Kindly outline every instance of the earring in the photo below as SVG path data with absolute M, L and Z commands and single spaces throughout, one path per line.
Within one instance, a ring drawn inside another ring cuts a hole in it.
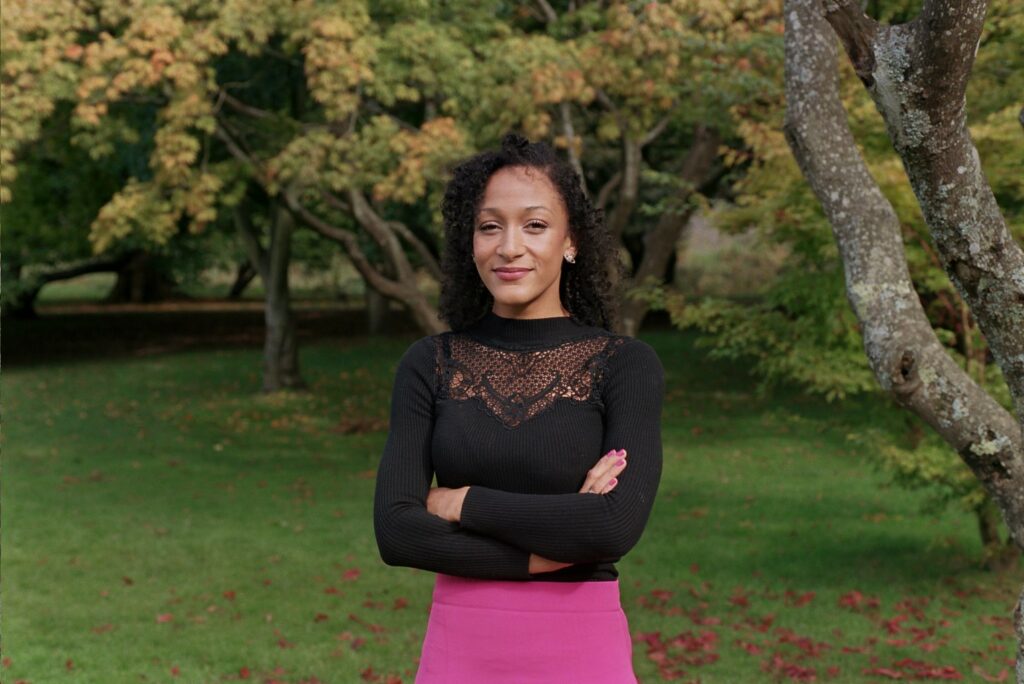
M 575 254 L 571 252 L 568 252 L 564 254 L 564 256 L 565 260 L 570 263 L 575 263 Z

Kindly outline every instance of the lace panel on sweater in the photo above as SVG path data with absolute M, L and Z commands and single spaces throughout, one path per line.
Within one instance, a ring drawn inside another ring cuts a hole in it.
M 506 350 L 485 345 L 465 335 L 448 333 L 439 336 L 437 348 L 438 399 L 477 400 L 479 406 L 507 427 L 512 428 L 540 414 L 560 399 L 600 403 L 599 388 L 611 355 L 627 338 L 615 336 L 599 336 L 569 341 L 548 349 L 534 350 Z

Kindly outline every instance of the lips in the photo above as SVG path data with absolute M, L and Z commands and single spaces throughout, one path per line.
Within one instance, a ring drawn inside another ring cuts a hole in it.
M 495 274 L 501 279 L 505 281 L 512 281 L 520 279 L 530 272 L 530 269 L 512 268 L 500 268 L 498 269 L 494 269 Z

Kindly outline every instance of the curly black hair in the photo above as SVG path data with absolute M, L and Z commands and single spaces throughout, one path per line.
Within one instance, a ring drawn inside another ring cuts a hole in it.
M 610 235 L 605 228 L 601 211 L 595 209 L 583 190 L 580 177 L 569 163 L 559 157 L 551 146 L 543 142 L 531 142 L 518 134 L 510 133 L 502 138 L 500 151 L 485 151 L 463 161 L 454 169 L 441 205 L 445 237 L 441 262 L 442 278 L 439 306 L 439 316 L 455 331 L 465 329 L 480 319 L 493 307 L 493 297 L 480 279 L 473 257 L 473 234 L 477 215 L 488 181 L 495 172 L 506 167 L 528 167 L 542 170 L 561 196 L 567 209 L 570 235 L 576 248 L 575 263 L 562 262 L 560 297 L 562 304 L 577 322 L 612 330 L 616 323 L 616 311 L 612 277 L 622 283 L 622 267 Z

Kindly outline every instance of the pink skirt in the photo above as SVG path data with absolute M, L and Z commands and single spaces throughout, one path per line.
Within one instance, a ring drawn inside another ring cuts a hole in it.
M 438 574 L 415 684 L 584 684 L 637 684 L 632 668 L 632 648 L 627 619 L 621 607 L 618 581 L 563 582 L 545 581 L 492 581 Z

